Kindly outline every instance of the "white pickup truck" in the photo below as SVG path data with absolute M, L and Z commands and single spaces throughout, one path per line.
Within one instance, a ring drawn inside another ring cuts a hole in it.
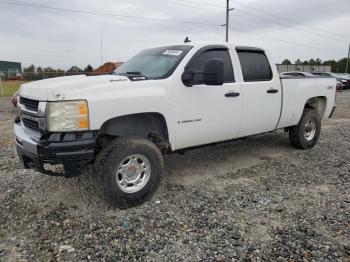
M 163 157 L 166 153 L 179 152 L 201 145 L 230 140 L 283 128 L 288 131 L 291 144 L 298 148 L 305 149 L 311 148 L 317 143 L 321 129 L 321 119 L 330 117 L 334 109 L 336 90 L 336 79 L 299 77 L 280 78 L 276 68 L 267 52 L 259 48 L 234 45 L 230 43 L 188 43 L 179 45 L 165 46 L 144 50 L 119 67 L 112 75 L 88 76 L 83 75 L 57 78 L 23 84 L 20 89 L 18 103 L 21 114 L 17 117 L 14 125 L 15 137 L 19 156 L 26 168 L 34 168 L 45 174 L 69 176 L 79 174 L 87 164 L 94 163 L 96 172 L 104 177 L 104 187 L 107 198 L 118 206 L 131 206 L 141 203 L 154 192 L 162 177 Z

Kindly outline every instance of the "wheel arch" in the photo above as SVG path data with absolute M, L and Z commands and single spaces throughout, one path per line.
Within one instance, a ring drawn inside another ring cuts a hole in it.
M 326 110 L 327 102 L 327 97 L 323 96 L 319 96 L 315 97 L 312 97 L 308 99 L 305 103 L 304 109 L 305 108 L 311 108 L 317 111 L 322 120 L 323 116 L 324 118 L 324 114 Z
M 140 113 L 125 115 L 113 118 L 108 120 L 104 122 L 98 132 L 98 136 L 106 135 L 114 137 L 125 136 L 132 136 L 146 137 L 155 136 L 156 139 L 169 141 L 168 126 L 165 117 L 161 113 L 155 112 L 148 112 L 144 113 Z

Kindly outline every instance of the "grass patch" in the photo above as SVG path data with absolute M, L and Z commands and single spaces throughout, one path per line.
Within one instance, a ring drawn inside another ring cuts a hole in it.
M 8 97 L 13 95 L 14 93 L 14 92 L 18 91 L 19 88 L 21 84 L 26 83 L 23 81 L 1 81 L 4 94 L 4 96 L 6 96 Z M 0 92 L 0 97 L 2 93 L 1 94 L 1 89 Z

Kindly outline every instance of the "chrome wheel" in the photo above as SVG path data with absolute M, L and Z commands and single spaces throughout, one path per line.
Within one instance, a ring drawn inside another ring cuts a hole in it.
M 147 183 L 150 177 L 151 171 L 151 166 L 149 161 L 144 155 L 138 154 L 134 154 L 123 159 L 119 165 L 116 174 L 116 181 L 118 186 L 123 192 L 128 193 L 133 193 L 137 192 L 143 188 Z
M 307 121 L 304 128 L 304 136 L 307 141 L 311 141 L 314 137 L 316 133 L 316 124 L 315 120 L 311 119 L 312 120 Z

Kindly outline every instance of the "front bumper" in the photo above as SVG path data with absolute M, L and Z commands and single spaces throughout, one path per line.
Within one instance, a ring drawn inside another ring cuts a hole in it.
M 49 135 L 42 139 L 38 139 L 31 137 L 20 122 L 14 123 L 14 131 L 18 155 L 22 163 L 25 168 L 32 168 L 42 173 L 57 176 L 69 176 L 78 175 L 85 165 L 94 160 L 95 144 L 95 132 L 91 131 L 87 132 L 65 133 L 56 133 Z

